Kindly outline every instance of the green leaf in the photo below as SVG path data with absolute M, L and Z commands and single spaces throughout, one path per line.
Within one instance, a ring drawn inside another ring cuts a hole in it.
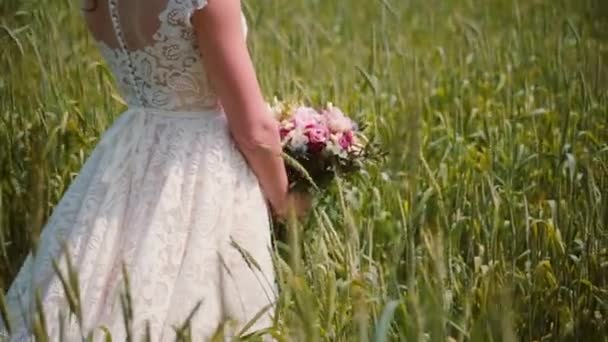
M 390 326 L 394 316 L 395 311 L 399 304 L 399 301 L 393 300 L 386 304 L 383 310 L 381 317 L 376 326 L 376 329 L 374 337 L 374 342 L 385 342 L 389 340 Z

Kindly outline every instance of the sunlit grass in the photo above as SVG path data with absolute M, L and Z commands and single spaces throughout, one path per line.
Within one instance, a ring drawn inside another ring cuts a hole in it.
M 360 178 L 338 184 L 320 202 L 305 227 L 293 226 L 284 243 L 280 244 L 277 262 L 281 291 L 276 327 L 271 332 L 278 340 L 313 341 L 428 341 L 605 340 L 608 335 L 608 106 L 608 29 L 608 13 L 602 0 L 500 0 L 326 1 L 247 1 L 251 47 L 265 95 L 336 103 L 355 116 L 370 123 L 370 132 L 390 154 L 385 164 L 370 166 Z M 124 107 L 117 97 L 111 77 L 83 28 L 75 2 L 67 1 L 0 1 L 0 271 L 0 285 L 7 289 L 50 212 L 99 137 Z M 73 293 L 74 281 L 65 281 Z M 75 297 L 72 310 L 79 311 Z

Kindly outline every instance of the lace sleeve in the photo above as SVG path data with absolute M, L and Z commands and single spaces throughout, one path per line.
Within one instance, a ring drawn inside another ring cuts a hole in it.
M 209 0 L 185 0 L 185 10 L 184 17 L 187 24 L 187 25 L 191 26 L 191 22 L 192 16 L 196 10 L 202 9 L 203 8 L 207 5 Z

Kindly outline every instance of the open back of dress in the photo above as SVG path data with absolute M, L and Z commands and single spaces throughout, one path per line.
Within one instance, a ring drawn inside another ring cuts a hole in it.
M 206 0 L 98 0 L 98 6 L 95 11 L 87 12 L 85 16 L 88 27 L 99 45 L 103 55 L 113 71 L 123 96 L 129 105 L 168 110 L 188 111 L 218 108 L 218 101 L 209 84 L 202 65 L 195 35 L 191 22 L 192 13 L 206 4 Z

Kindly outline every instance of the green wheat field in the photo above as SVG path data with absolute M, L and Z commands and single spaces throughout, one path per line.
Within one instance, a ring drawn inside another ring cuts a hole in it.
M 279 341 L 608 341 L 608 2 L 601 0 L 249 0 L 244 3 L 250 29 L 249 42 L 266 98 L 300 99 L 314 103 L 334 102 L 359 120 L 369 123 L 367 130 L 387 153 L 385 160 L 371 165 L 358 177 L 334 183 L 330 192 L 319 198 L 307 222 L 291 225 L 284 241 L 276 246 L 281 293 L 273 335 Z M 78 0 L 0 0 L 0 288 L 7 289 L 29 250 L 35 246 L 44 223 L 102 133 L 124 109 L 111 75 L 83 26 Z M 44 341 L 44 326 L 38 326 L 38 340 Z M 179 340 L 188 340 L 187 334 L 175 334 Z

